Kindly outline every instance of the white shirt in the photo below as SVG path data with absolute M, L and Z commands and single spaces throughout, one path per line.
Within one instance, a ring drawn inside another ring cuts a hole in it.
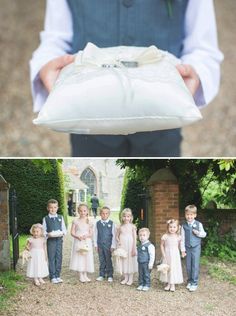
M 113 221 L 112 228 L 112 239 L 111 248 L 115 249 L 116 247 L 116 229 L 115 224 Z M 97 239 L 98 235 L 97 226 L 97 221 L 94 228 L 94 247 L 97 247 Z M 103 220 L 99 220 L 103 223 L 108 223 L 109 221 L 109 219 L 108 219 L 104 221 Z
M 192 65 L 196 71 L 201 81 L 201 85 L 194 97 L 197 105 L 201 107 L 211 102 L 218 92 L 220 80 L 220 64 L 223 59 L 223 55 L 218 48 L 217 35 L 213 0 L 189 0 L 184 22 L 185 36 L 183 43 L 183 50 L 181 58 L 183 63 Z M 35 113 L 42 108 L 48 94 L 39 77 L 39 72 L 43 65 L 55 58 L 70 52 L 73 36 L 72 16 L 66 0 L 47 0 L 46 12 L 44 30 L 40 34 L 41 44 L 34 53 L 30 62 L 31 84 Z
M 155 258 L 155 248 L 153 244 L 150 244 L 148 247 L 149 258 L 149 262 L 148 265 L 149 269 L 152 269 L 154 264 Z M 150 241 L 148 239 L 146 242 L 142 243 L 142 245 L 144 245 Z
M 180 245 L 181 251 L 186 251 L 185 246 L 185 234 L 183 226 L 181 228 L 181 241 Z M 202 224 L 200 222 L 199 225 L 199 229 L 197 237 L 204 238 L 206 237 L 206 232 L 205 232 Z M 186 222 L 195 229 L 194 228 L 193 225 L 194 227 L 195 220 L 190 223 Z
M 63 235 L 66 235 L 67 234 L 67 230 L 65 224 L 63 216 L 62 217 L 62 231 Z M 43 223 L 42 223 L 45 235 L 47 238 L 47 227 L 45 217 L 43 219 Z M 58 214 L 52 215 L 49 212 L 48 216 L 51 218 L 55 218 L 58 217 Z

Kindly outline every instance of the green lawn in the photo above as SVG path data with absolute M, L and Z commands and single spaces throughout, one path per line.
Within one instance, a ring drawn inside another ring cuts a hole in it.
M 201 256 L 201 264 L 207 266 L 208 272 L 210 276 L 219 280 L 228 282 L 232 284 L 236 285 L 236 271 L 235 264 L 227 261 L 223 261 L 218 258 L 210 257 L 203 256 L 202 258 Z
M 113 222 L 114 221 L 115 224 L 120 224 L 119 217 L 119 211 L 114 211 L 112 212 L 111 213 L 110 218 Z
M 19 253 L 20 253 L 24 250 L 27 240 L 28 237 L 29 239 L 30 235 L 21 234 L 20 236 L 19 234 Z M 10 235 L 10 249 L 11 259 L 13 256 L 12 241 L 11 237 L 12 238 Z
M 23 276 L 18 274 L 13 271 L 8 271 L 6 272 L 1 272 L 0 275 L 0 311 L 5 309 L 9 306 L 9 302 L 12 298 L 15 295 L 22 289 L 24 288 L 24 278 Z

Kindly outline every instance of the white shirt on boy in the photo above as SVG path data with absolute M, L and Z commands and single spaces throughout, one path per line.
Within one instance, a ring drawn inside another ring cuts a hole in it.
M 182 252 L 185 252 L 186 251 L 185 244 L 185 234 L 183 226 L 181 228 L 181 240 L 180 247 Z M 206 233 L 203 227 L 203 226 L 199 221 L 199 228 L 197 236 L 201 238 L 205 238 L 206 237 Z M 189 225 L 193 227 L 194 230 L 194 225 L 195 221 L 194 219 L 191 223 L 187 222 Z
M 149 263 L 148 265 L 149 269 L 152 269 L 154 264 L 155 258 L 155 249 L 154 245 L 150 243 L 150 245 L 148 247 L 149 259 Z M 150 241 L 148 240 L 142 243 L 140 244 L 143 245 L 144 245 Z
M 67 234 L 67 230 L 65 224 L 63 216 L 62 218 L 62 231 L 63 235 L 66 235 Z M 44 230 L 45 236 L 46 238 L 47 236 L 47 227 L 45 218 L 44 216 L 42 225 Z M 54 218 L 58 217 L 58 214 L 53 215 L 49 213 L 48 215 L 50 218 Z

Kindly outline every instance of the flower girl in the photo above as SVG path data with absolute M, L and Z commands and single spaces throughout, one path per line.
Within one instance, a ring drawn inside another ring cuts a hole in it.
M 165 290 L 175 292 L 175 284 L 183 283 L 183 278 L 181 262 L 180 251 L 180 245 L 181 237 L 179 231 L 180 231 L 179 226 L 179 220 L 172 219 L 167 222 L 167 233 L 162 236 L 161 241 L 161 250 L 163 259 L 163 263 L 168 264 L 169 266 L 169 270 L 166 274 L 160 273 L 160 280 L 167 283 Z
M 88 206 L 85 204 L 80 204 L 78 208 L 79 218 L 74 219 L 72 223 L 71 231 L 71 235 L 74 239 L 72 248 L 70 264 L 70 269 L 72 270 L 79 271 L 80 275 L 80 280 L 82 283 L 92 281 L 88 278 L 87 273 L 94 273 L 94 262 L 92 245 L 93 227 L 89 222 L 88 215 Z
M 31 238 L 27 239 L 27 243 L 25 248 L 30 252 L 30 256 L 28 260 L 27 269 L 27 274 L 26 272 L 27 277 L 34 278 L 34 283 L 36 286 L 40 286 L 40 284 L 44 284 L 45 282 L 43 278 L 48 276 L 49 275 L 47 259 L 46 242 L 46 238 L 45 240 L 43 226 L 40 224 L 35 224 L 31 226 L 30 232 L 32 236 Z
M 120 264 L 121 265 L 119 269 L 122 274 L 123 274 L 124 278 L 120 283 L 123 284 L 132 285 L 133 281 L 133 274 L 138 271 L 137 257 L 136 242 L 136 225 L 132 224 L 133 218 L 132 212 L 130 208 L 125 208 L 121 214 L 121 224 L 119 228 L 118 226 L 117 233 L 117 244 L 118 248 L 126 250 L 127 256 L 125 257 L 121 257 Z

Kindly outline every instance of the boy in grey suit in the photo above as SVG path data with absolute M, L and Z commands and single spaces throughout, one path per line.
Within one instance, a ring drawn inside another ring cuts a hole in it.
M 52 283 L 55 284 L 63 282 L 63 281 L 60 277 L 62 262 L 62 257 L 63 237 L 67 232 L 64 220 L 62 216 L 57 213 L 59 207 L 58 204 L 58 200 L 50 199 L 47 204 L 48 215 L 43 218 L 43 226 L 45 234 L 47 238 L 47 249 L 49 265 L 49 276 Z
M 181 242 L 181 249 L 182 257 L 186 257 L 186 264 L 188 279 L 187 289 L 191 292 L 196 291 L 198 285 L 199 273 L 200 258 L 201 252 L 201 239 L 207 236 L 204 230 L 203 226 L 199 221 L 195 220 L 197 213 L 197 207 L 194 205 L 188 205 L 185 209 L 185 214 L 186 222 L 182 225 L 181 234 L 182 239 Z
M 111 256 L 112 256 L 112 251 L 116 248 L 115 233 L 115 225 L 113 221 L 109 220 L 110 213 L 110 209 L 107 207 L 103 207 L 100 212 L 101 220 L 97 221 L 94 232 L 94 248 L 98 251 L 99 259 L 99 277 L 95 280 L 99 281 L 103 281 L 106 275 L 108 278 L 108 282 L 113 282 L 113 268 Z

